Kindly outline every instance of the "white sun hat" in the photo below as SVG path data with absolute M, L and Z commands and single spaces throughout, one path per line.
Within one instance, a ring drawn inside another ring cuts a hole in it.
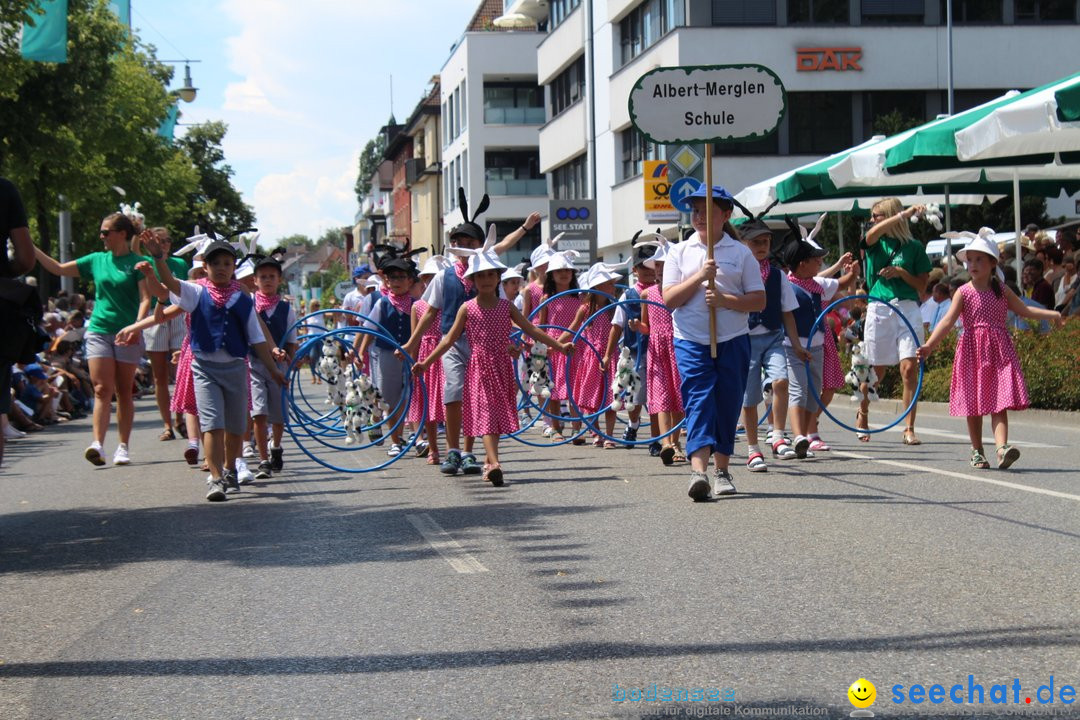
M 656 260 L 662 261 L 667 253 L 669 242 L 667 238 L 659 233 L 652 233 L 644 236 L 633 244 L 633 248 L 652 246 L 656 247 L 655 253 L 650 257 L 642 262 L 644 266 L 654 269 Z
M 425 263 L 419 275 L 434 275 L 453 265 L 452 261 L 442 255 L 432 255 Z
M 556 251 L 555 249 L 558 241 L 563 237 L 565 233 L 560 233 L 554 237 L 543 241 L 532 252 L 530 258 L 530 264 L 534 268 L 548 263 L 552 256 Z
M 574 259 L 578 257 L 579 253 L 574 250 L 567 250 L 563 251 L 558 251 L 553 253 L 548 262 L 548 273 L 563 269 L 576 270 L 574 263 Z
M 525 261 L 515 266 L 509 268 L 502 274 L 501 281 L 503 282 L 514 279 L 518 279 L 525 280 L 523 273 L 528 265 Z
M 592 289 L 608 281 L 617 279 L 627 272 L 632 261 L 632 258 L 617 264 L 610 264 L 602 262 L 596 263 L 588 269 L 580 286 L 585 289 Z
M 487 270 L 496 270 L 503 271 L 507 268 L 499 259 L 493 250 L 496 243 L 497 234 L 495 225 L 491 224 L 488 228 L 487 236 L 482 247 L 477 249 L 454 247 L 449 248 L 450 252 L 456 255 L 468 258 L 468 267 L 464 273 L 465 277 Z
M 943 237 L 954 239 L 961 237 L 969 239 L 968 244 L 955 255 L 962 262 L 967 262 L 967 251 L 981 252 L 991 256 L 996 260 L 1000 260 L 1000 252 L 995 237 L 995 231 L 988 227 L 982 227 L 977 234 L 965 231 L 958 233 L 945 233 Z

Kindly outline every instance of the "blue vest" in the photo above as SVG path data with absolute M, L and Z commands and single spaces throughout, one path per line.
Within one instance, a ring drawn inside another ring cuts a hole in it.
M 393 305 L 386 296 L 381 296 L 374 305 L 379 308 L 381 318 L 379 323 L 400 345 L 404 345 L 408 340 L 411 334 L 411 318 L 409 313 L 399 312 Z M 397 349 L 391 343 L 381 337 L 376 337 L 374 342 L 377 347 L 389 350 Z
M 454 266 L 443 270 L 441 332 L 444 336 L 448 334 L 453 325 L 460 307 L 468 300 L 476 296 L 475 284 L 471 292 L 466 292 L 464 284 L 457 278 Z
M 289 304 L 283 300 L 279 300 L 274 309 L 273 314 L 268 316 L 264 311 L 259 313 L 271 334 L 274 346 L 281 347 L 286 331 L 289 329 L 287 324 L 289 313 Z
M 640 320 L 643 315 L 643 309 L 648 306 L 643 303 L 633 302 L 633 303 L 622 306 L 627 318 L 627 326 L 623 333 L 624 346 L 629 348 L 636 358 L 647 350 L 648 336 L 630 329 L 629 320 Z M 626 301 L 640 301 L 640 294 L 634 286 L 626 289 L 625 296 Z
M 781 289 L 782 285 L 781 272 L 775 265 L 770 265 L 770 273 L 765 283 L 766 299 L 766 308 L 759 312 L 750 312 L 748 320 L 749 329 L 753 329 L 761 325 L 773 331 L 779 330 L 782 326 L 782 310 Z
M 793 289 L 799 305 L 793 312 L 796 325 L 799 336 L 803 338 L 809 338 L 811 329 L 822 310 L 822 302 L 821 295 L 809 292 L 793 283 Z M 824 332 L 824 321 L 817 327 L 817 332 Z
M 253 300 L 246 293 L 238 292 L 233 303 L 223 308 L 218 308 L 214 303 L 208 290 L 200 294 L 200 303 L 191 314 L 191 345 L 194 351 L 207 355 L 215 352 L 223 347 L 232 357 L 243 358 L 249 353 L 249 344 L 246 332 L 246 325 L 254 306 Z

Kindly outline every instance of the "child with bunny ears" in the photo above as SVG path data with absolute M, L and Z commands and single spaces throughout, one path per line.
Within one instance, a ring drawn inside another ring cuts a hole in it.
M 467 258 L 468 265 L 463 274 L 475 288 L 476 296 L 461 304 L 449 330 L 428 356 L 414 365 L 413 374 L 419 375 L 427 371 L 428 367 L 450 349 L 464 335 L 470 348 L 462 397 L 462 423 L 466 437 L 482 436 L 486 454 L 482 478 L 496 486 L 503 485 L 503 473 L 498 454 L 499 436 L 519 429 L 515 402 L 516 384 L 510 350 L 511 322 L 521 328 L 526 335 L 564 354 L 572 354 L 573 344 L 558 342 L 529 322 L 511 302 L 499 296 L 500 277 L 506 268 L 490 250 L 494 246 L 495 229 L 493 224 L 489 229 L 487 241 L 482 249 L 451 248 L 451 252 Z
M 553 337 L 559 337 L 574 319 L 580 304 L 580 299 L 574 295 L 555 296 L 579 287 L 573 260 L 579 255 L 574 249 L 553 253 L 549 260 L 541 301 L 546 303 L 537 316 L 539 326 L 551 325 L 544 332 Z M 551 368 L 551 393 L 546 411 L 553 415 L 560 415 L 561 403 L 567 399 L 566 360 L 558 355 L 549 357 Z M 553 442 L 561 442 L 565 439 L 562 434 L 562 425 L 560 420 L 551 417 L 550 434 L 546 433 Z M 580 428 L 580 420 L 572 423 L 573 433 L 577 434 Z
M 1027 306 L 1003 283 L 1003 275 L 998 267 L 999 252 L 992 228 L 982 228 L 977 235 L 966 233 L 971 239 L 968 245 L 957 253 L 958 259 L 965 264 L 971 280 L 956 291 L 946 315 L 937 325 L 928 340 L 915 352 L 920 361 L 924 361 L 952 328 L 958 318 L 962 317 L 964 330 L 957 343 L 950 392 L 950 415 L 965 416 L 972 448 L 970 462 L 973 468 L 984 469 L 989 467 L 982 444 L 983 415 L 990 415 L 996 444 L 998 469 L 1007 469 L 1019 458 L 1020 450 L 1008 444 L 1008 409 L 1020 410 L 1028 407 L 1029 399 L 1019 360 L 1006 325 L 1008 311 L 1027 318 L 1061 323 L 1060 312 Z

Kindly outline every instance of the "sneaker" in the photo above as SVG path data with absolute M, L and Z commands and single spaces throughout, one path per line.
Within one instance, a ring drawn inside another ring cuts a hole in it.
M 713 492 L 715 496 L 732 495 L 738 493 L 732 481 L 732 477 L 727 470 L 722 470 L 718 469 L 714 472 L 713 479 Z
M 242 457 L 245 458 L 253 458 L 257 457 L 257 452 L 255 447 L 253 443 L 249 442 L 243 444 Z
M 648 447 L 650 457 L 659 457 L 661 453 L 662 449 L 662 444 L 658 441 L 653 441 Z
M 386 452 L 387 456 L 392 457 L 398 457 L 402 452 L 402 446 L 394 441 Z
M 416 457 L 421 458 L 425 457 L 429 454 L 430 447 L 428 442 L 424 440 L 418 440 L 414 446 Z
M 113 465 L 129 465 L 131 462 L 127 446 L 125 443 L 120 443 L 115 450 L 113 458 Z
M 190 446 L 189 444 L 183 455 L 185 460 L 189 465 L 194 466 L 198 464 L 199 458 L 199 451 L 198 446 Z
M 467 453 L 462 456 L 461 467 L 463 474 L 468 475 L 481 474 L 483 470 L 482 466 L 477 460 L 475 456 L 471 453 Z
M 704 473 L 696 471 L 692 471 L 688 492 L 689 497 L 696 502 L 709 499 L 710 495 L 710 485 L 708 479 Z
M 207 479 L 208 491 L 206 495 L 206 499 L 213 502 L 226 500 L 226 490 L 225 485 L 222 480 L 209 477 Z
M 800 435 L 795 438 L 794 447 L 795 456 L 799 459 L 805 459 L 810 446 L 810 441 L 808 437 Z
M 240 459 L 237 459 L 235 464 L 236 468 L 236 474 L 235 476 L 238 483 L 244 485 L 249 484 L 254 481 L 255 477 L 244 460 Z
M 240 487 L 236 473 L 232 471 L 227 471 L 223 473 L 221 481 L 227 493 L 236 493 L 240 492 Z
M 265 460 L 260 462 L 253 478 L 261 480 L 270 479 L 272 476 L 272 467 L 270 461 Z
M 95 441 L 85 450 L 84 457 L 95 466 L 104 466 L 106 462 L 102 455 L 102 449 L 100 444 Z
M 270 447 L 270 463 L 272 471 L 276 473 L 281 472 L 283 465 L 283 448 L 279 447 Z
M 440 472 L 449 475 L 455 475 L 461 470 L 462 464 L 462 457 L 460 452 L 456 450 L 452 450 L 447 453 L 445 461 L 440 466 Z
M 634 443 L 637 439 L 637 428 L 633 428 L 628 425 L 625 429 L 621 439 L 626 443 L 625 447 L 632 448 Z

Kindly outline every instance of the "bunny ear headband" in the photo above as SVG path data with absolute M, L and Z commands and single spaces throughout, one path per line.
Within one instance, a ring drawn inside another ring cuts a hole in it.
M 476 236 L 483 237 L 483 228 L 476 223 L 476 218 L 487 210 L 490 204 L 490 199 L 487 193 L 484 194 L 471 218 L 468 209 L 468 202 L 464 188 L 459 186 L 458 191 L 458 201 L 462 216 L 463 224 L 469 226 L 478 231 Z
M 119 206 L 121 213 L 131 221 L 138 231 L 142 231 L 145 227 L 145 219 L 144 214 L 140 211 L 141 205 L 138 201 L 131 205 L 125 203 Z

